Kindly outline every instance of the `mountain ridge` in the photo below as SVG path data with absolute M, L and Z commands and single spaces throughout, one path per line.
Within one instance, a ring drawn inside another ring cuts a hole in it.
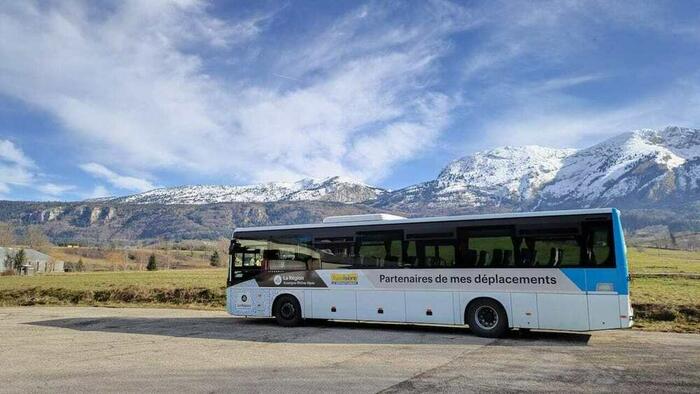
M 670 126 L 659 130 L 643 129 L 620 134 L 587 148 L 579 149 L 543 147 L 535 145 L 500 147 L 474 153 L 452 161 L 445 166 L 435 179 L 409 186 L 393 191 L 336 176 L 320 180 L 306 179 L 295 182 L 277 182 L 240 186 L 209 185 L 185 186 L 158 189 L 134 195 L 102 200 L 114 203 L 161 204 L 199 204 L 241 202 L 324 201 L 352 204 L 362 203 L 382 209 L 425 212 L 457 208 L 521 210 L 591 207 L 614 204 L 648 206 L 657 205 L 665 200 L 685 200 L 682 195 L 687 194 L 694 198 L 700 192 L 700 129 Z
M 668 127 L 659 130 L 645 129 L 621 134 L 584 149 L 565 149 L 534 146 L 496 148 L 468 155 L 447 164 L 435 179 L 397 190 L 390 191 L 340 177 L 240 186 L 205 185 L 158 189 L 130 196 L 75 202 L 22 202 L 0 201 L 0 220 L 20 226 L 39 225 L 52 239 L 100 243 L 106 240 L 126 240 L 212 238 L 227 237 L 233 227 L 320 222 L 325 216 L 385 212 L 412 217 L 462 214 L 606 207 L 613 206 L 623 209 L 625 230 L 659 226 L 675 231 L 700 232 L 700 129 Z

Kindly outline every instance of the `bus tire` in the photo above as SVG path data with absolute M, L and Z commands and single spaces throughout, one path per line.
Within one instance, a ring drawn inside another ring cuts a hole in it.
M 508 320 L 505 310 L 499 302 L 493 299 L 487 298 L 480 298 L 470 302 L 467 308 L 465 320 L 474 334 L 481 337 L 495 338 L 503 336 L 508 329 Z
M 285 327 L 291 327 L 300 325 L 302 321 L 301 308 L 297 298 L 291 295 L 286 294 L 280 296 L 274 301 L 273 314 L 278 324 Z

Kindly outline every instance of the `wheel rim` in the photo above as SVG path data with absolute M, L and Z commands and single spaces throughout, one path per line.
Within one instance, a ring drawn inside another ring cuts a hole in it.
M 491 330 L 498 325 L 499 320 L 499 316 L 497 311 L 493 308 L 489 306 L 480 306 L 475 312 L 476 322 L 477 326 L 482 329 L 487 330 Z
M 291 320 L 295 317 L 295 313 L 296 313 L 294 305 L 288 302 L 283 304 L 282 305 L 280 309 L 280 314 L 283 319 L 287 320 Z

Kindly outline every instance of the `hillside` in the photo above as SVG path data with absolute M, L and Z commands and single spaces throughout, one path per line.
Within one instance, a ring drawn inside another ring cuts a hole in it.
M 189 239 L 212 239 L 228 236 L 234 227 L 243 226 L 317 222 L 330 215 L 376 212 L 388 212 L 411 216 L 450 215 L 455 214 L 581 208 L 614 206 L 623 209 L 625 227 L 629 231 L 644 230 L 642 236 L 649 240 L 649 233 L 662 234 L 671 240 L 675 232 L 700 233 L 700 129 L 668 127 L 660 130 L 645 129 L 621 134 L 590 147 L 578 150 L 531 146 L 498 148 L 469 155 L 447 164 L 434 180 L 391 191 L 338 177 L 317 180 L 307 179 L 289 183 L 280 182 L 243 186 L 209 185 L 158 189 L 134 195 L 100 200 L 66 203 L 0 202 L 0 219 L 19 226 L 40 225 L 55 240 L 80 240 L 99 243 L 111 240 Z
M 246 202 L 313 201 L 323 201 L 347 203 L 357 203 L 376 199 L 387 191 L 380 188 L 374 187 L 355 181 L 336 176 L 320 180 L 305 179 L 295 182 L 274 182 L 262 184 L 240 186 L 218 185 L 199 185 L 157 189 L 134 195 L 110 199 L 103 199 L 102 202 L 144 204 L 191 204 L 195 205 L 219 203 Z

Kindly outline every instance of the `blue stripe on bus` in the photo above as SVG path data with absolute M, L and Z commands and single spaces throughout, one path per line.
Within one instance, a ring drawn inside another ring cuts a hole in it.
M 603 283 L 612 284 L 615 292 L 622 295 L 629 295 L 628 270 L 628 265 L 621 223 L 619 210 L 613 209 L 612 213 L 613 229 L 613 236 L 615 248 L 614 253 L 615 253 L 616 267 L 608 269 L 604 268 L 590 268 L 586 269 L 574 268 L 564 268 L 560 270 L 582 291 L 591 292 L 598 291 L 598 284 Z
M 613 232 L 615 248 L 616 267 L 617 273 L 614 284 L 615 286 L 615 290 L 620 294 L 625 295 L 629 295 L 629 290 L 628 273 L 629 275 L 627 256 L 623 232 L 620 217 L 620 211 L 617 209 L 613 209 L 612 213 L 613 225 Z
M 585 269 L 575 268 L 564 268 L 559 270 L 566 275 L 581 291 L 586 291 L 586 274 Z

